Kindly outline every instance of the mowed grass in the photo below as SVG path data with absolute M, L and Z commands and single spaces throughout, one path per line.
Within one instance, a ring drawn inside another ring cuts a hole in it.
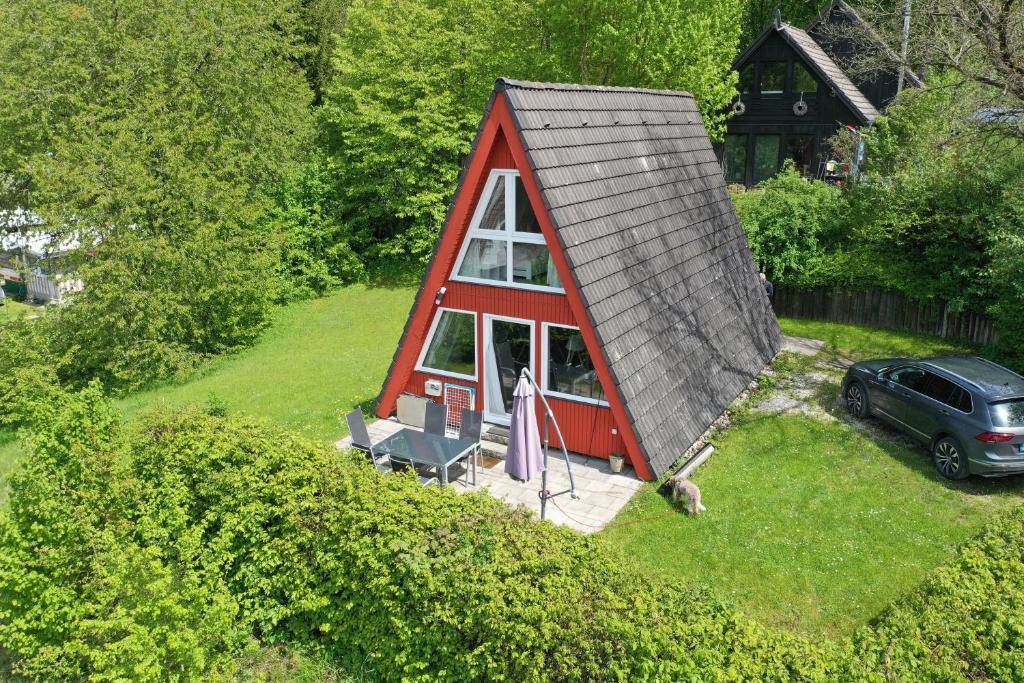
M 279 310 L 269 330 L 253 348 L 216 360 L 200 374 L 186 383 L 155 388 L 118 401 L 128 417 L 159 406 L 171 408 L 188 404 L 205 405 L 215 400 L 230 411 L 260 417 L 313 438 L 333 440 L 345 435 L 344 413 L 360 406 L 368 416 L 391 361 L 416 290 L 408 287 L 383 288 L 353 285 L 321 299 L 298 303 Z M 0 431 L 0 506 L 6 503 L 8 477 L 22 457 L 22 450 L 13 433 Z
M 890 602 L 916 585 L 996 512 L 1024 501 L 1024 478 L 947 483 L 935 474 L 924 450 L 873 437 L 842 422 L 827 423 L 815 418 L 751 413 L 716 441 L 716 454 L 693 478 L 701 489 L 707 512 L 694 518 L 664 514 L 671 510 L 669 498 L 658 495 L 654 484 L 647 484 L 615 521 L 628 525 L 610 528 L 602 534 L 648 570 L 676 580 L 706 583 L 716 594 L 734 602 L 758 621 L 813 635 L 843 635 L 875 616 Z
M 709 511 L 695 518 L 672 514 L 669 499 L 658 494 L 654 484 L 646 485 L 627 507 L 602 535 L 640 563 L 640 567 L 675 580 L 701 582 L 763 622 L 812 635 L 844 635 L 877 615 L 891 601 L 911 589 L 997 511 L 1024 502 L 1024 477 L 949 483 L 934 473 L 926 451 L 876 423 L 850 423 L 800 415 L 775 415 L 742 410 L 731 429 L 713 439 L 717 452 L 694 476 Z M 871 327 L 783 318 L 779 321 L 784 333 L 826 341 L 818 361 L 837 357 L 856 358 L 976 353 L 971 349 L 942 339 Z M 778 363 L 785 370 L 806 372 L 815 361 L 792 356 Z M 821 392 L 837 394 L 839 371 L 833 369 Z
M 827 322 L 783 317 L 778 319 L 783 334 L 810 338 L 825 341 L 825 354 L 858 360 L 870 358 L 901 357 L 922 357 L 944 355 L 977 355 L 977 349 L 949 340 L 931 336 L 870 326 Z
M 6 320 L 16 319 L 30 314 L 38 310 L 33 307 L 14 300 L 8 297 L 5 303 L 0 306 L 0 324 Z
M 204 405 L 213 399 L 222 403 L 230 410 L 260 417 L 315 438 L 336 439 L 345 434 L 344 413 L 361 406 L 368 417 L 396 348 L 415 292 L 407 288 L 372 288 L 357 284 L 320 299 L 299 303 L 280 310 L 271 327 L 255 347 L 216 361 L 200 376 L 188 382 L 139 393 L 119 402 L 128 416 L 157 406 Z

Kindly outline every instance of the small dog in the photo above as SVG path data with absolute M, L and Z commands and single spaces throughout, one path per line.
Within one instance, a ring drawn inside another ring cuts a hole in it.
M 691 481 L 676 474 L 667 481 L 672 491 L 673 505 L 678 506 L 680 499 L 682 499 L 686 510 L 690 516 L 694 516 L 706 510 L 701 501 L 701 492 L 697 485 Z

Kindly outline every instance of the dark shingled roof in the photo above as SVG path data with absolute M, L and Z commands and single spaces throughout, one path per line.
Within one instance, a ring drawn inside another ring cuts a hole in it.
M 836 94 L 859 120 L 862 125 L 871 125 L 880 114 L 875 107 L 836 63 L 808 33 L 801 29 L 785 23 L 771 24 L 733 63 L 733 68 L 738 71 L 769 36 L 776 32 L 795 50 L 801 55 L 807 64 Z
M 779 31 L 791 46 L 803 55 L 807 61 L 824 75 L 826 81 L 855 113 L 862 118 L 862 122 L 871 125 L 880 114 L 874 106 L 845 73 L 811 36 L 803 30 L 787 24 L 782 24 Z
M 548 211 L 608 365 L 647 460 L 656 474 L 664 473 L 745 388 L 780 348 L 780 333 L 693 97 L 681 92 L 524 82 L 500 79 L 497 88 L 505 94 Z

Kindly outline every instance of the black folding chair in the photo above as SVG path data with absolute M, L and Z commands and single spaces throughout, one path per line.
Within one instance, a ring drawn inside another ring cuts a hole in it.
M 472 439 L 476 444 L 472 452 L 465 458 L 461 458 L 459 463 L 472 457 L 473 485 L 477 485 L 477 478 L 476 469 L 481 451 L 482 427 L 483 414 L 479 411 L 474 411 L 469 408 L 462 408 L 458 439 Z
M 424 432 L 442 436 L 446 436 L 447 409 L 446 405 L 428 401 L 426 405 L 424 425 Z
M 378 456 L 374 451 L 365 422 L 364 417 L 360 409 L 357 408 L 345 416 L 350 432 L 352 449 L 353 448 L 364 453 L 372 464 L 376 465 Z

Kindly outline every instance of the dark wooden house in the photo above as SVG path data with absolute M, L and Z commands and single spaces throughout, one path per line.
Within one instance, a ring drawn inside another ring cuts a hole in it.
M 850 52 L 863 43 L 863 36 L 875 36 L 852 8 L 841 0 L 835 0 L 804 30 L 782 22 L 779 17 L 734 61 L 733 68 L 740 73 L 739 94 L 733 106 L 724 142 L 715 147 L 727 182 L 752 186 L 775 175 L 786 159 L 791 159 L 800 173 L 806 177 L 821 177 L 829 158 L 828 139 L 842 126 L 858 128 L 870 126 L 896 95 L 896 74 L 880 71 L 865 77 L 849 76 L 839 64 L 849 63 Z M 920 87 L 920 78 L 908 72 L 905 84 Z M 858 40 L 843 37 L 844 27 L 858 31 Z M 890 50 L 878 39 L 878 50 Z
M 551 406 L 569 449 L 602 459 L 621 452 L 642 479 L 651 479 L 668 470 L 780 349 L 780 334 L 693 97 L 679 92 L 499 80 L 490 101 L 378 401 L 376 414 L 384 418 L 395 412 L 402 393 L 483 411 L 485 422 L 508 424 L 515 380 L 523 368 L 531 368 Z

